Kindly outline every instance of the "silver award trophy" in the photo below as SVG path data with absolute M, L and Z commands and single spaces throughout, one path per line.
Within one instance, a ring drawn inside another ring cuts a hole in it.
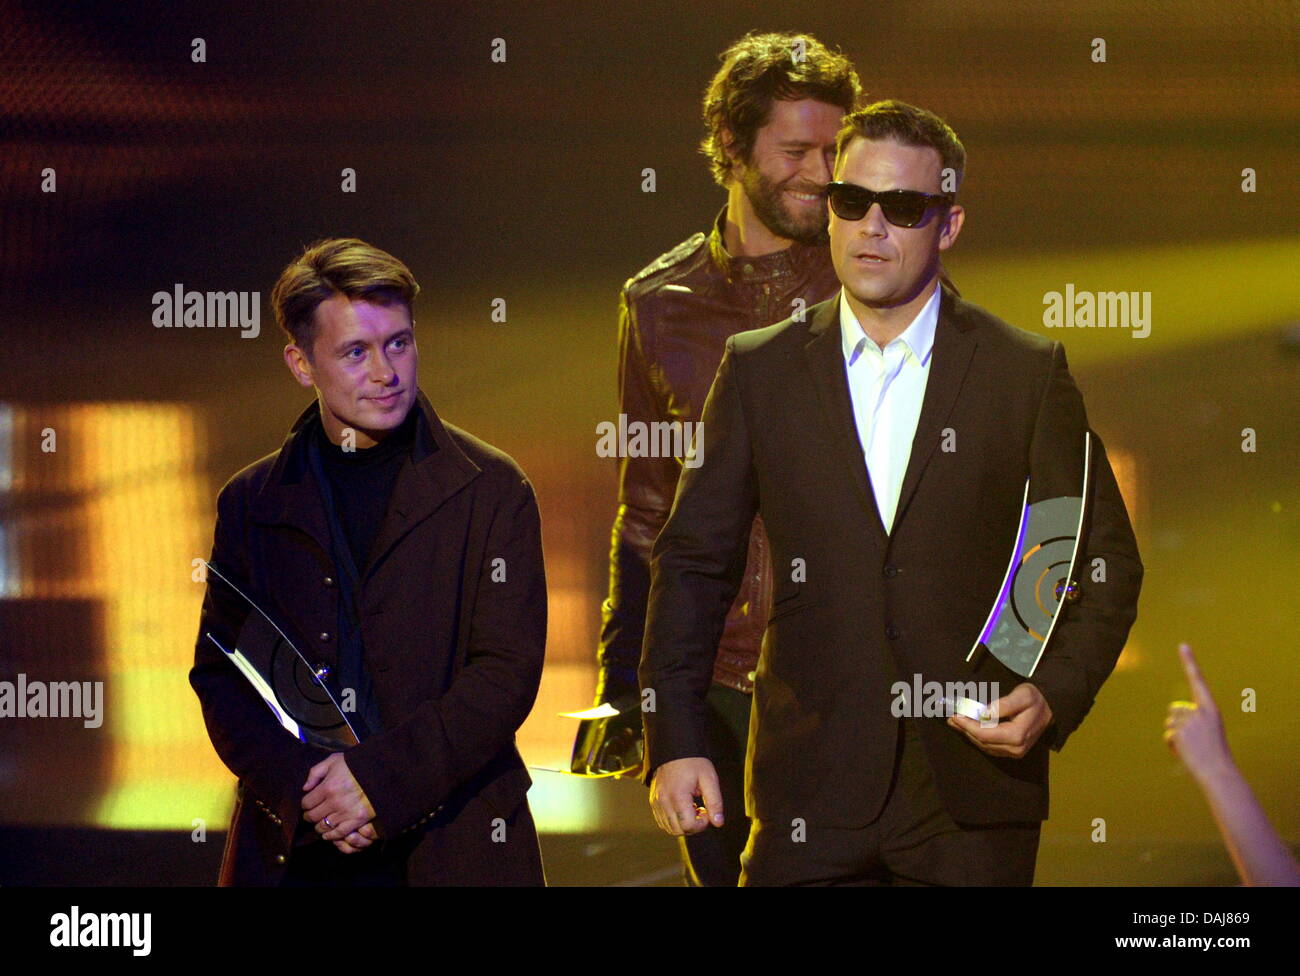
M 1085 517 L 1092 458 L 1091 432 L 1084 432 L 1083 478 L 1079 495 L 1051 497 L 1030 504 L 1030 484 L 1027 478 L 1018 532 L 1004 581 L 983 629 L 967 657 L 968 662 L 981 646 L 1016 674 L 1026 677 L 1032 676 L 1053 633 L 1064 605 L 1078 600 L 1077 574 L 1081 557 L 1080 538 Z
M 580 724 L 572 755 L 569 773 L 590 778 L 620 777 L 630 770 L 639 768 L 644 757 L 644 745 L 640 696 L 634 694 L 584 710 L 561 713 L 562 717 L 578 719 Z
M 210 585 L 221 586 L 223 600 L 232 601 L 247 610 L 247 616 L 233 647 L 226 647 L 210 632 L 205 632 L 206 638 L 219 648 L 254 688 L 271 710 L 282 727 L 301 741 L 333 751 L 340 751 L 358 743 L 360 723 L 355 715 L 349 719 L 325 683 L 325 675 L 313 668 L 281 626 L 212 563 L 206 562 Z

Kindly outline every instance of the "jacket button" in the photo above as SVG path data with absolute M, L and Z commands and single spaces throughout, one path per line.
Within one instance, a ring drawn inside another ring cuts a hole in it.
M 282 865 L 286 863 L 286 859 L 285 855 L 281 854 L 277 854 L 275 859 L 277 864 Z
M 900 570 L 896 566 L 889 564 L 884 567 L 883 573 L 885 578 L 894 578 L 899 574 Z
M 1062 594 L 1064 594 L 1064 600 L 1069 603 L 1076 603 L 1080 597 L 1079 585 L 1077 581 L 1072 581 L 1068 582 L 1063 578 L 1056 583 L 1054 589 L 1054 594 L 1059 602 L 1062 598 Z
M 899 638 L 900 634 L 899 630 L 893 625 L 891 624 L 886 626 L 886 635 L 889 639 L 894 640 Z
M 334 584 L 334 579 L 328 575 L 323 578 L 323 585 L 326 587 L 332 587 Z
M 319 639 L 323 642 L 329 642 L 331 639 L 331 634 L 328 632 L 321 632 L 319 635 Z

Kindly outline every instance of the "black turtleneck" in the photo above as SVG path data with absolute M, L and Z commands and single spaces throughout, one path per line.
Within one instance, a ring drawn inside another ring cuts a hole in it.
M 413 404 L 402 424 L 375 446 L 347 451 L 330 441 L 322 423 L 318 425 L 318 440 L 324 467 L 331 484 L 339 519 L 343 526 L 358 574 L 364 573 L 368 557 L 382 523 L 396 478 L 415 437 L 417 404 Z

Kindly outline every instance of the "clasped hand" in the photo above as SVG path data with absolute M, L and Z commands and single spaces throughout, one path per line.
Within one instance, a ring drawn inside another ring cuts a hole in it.
M 333 753 L 312 768 L 303 786 L 304 794 L 302 804 L 305 819 L 314 824 L 322 839 L 333 842 L 337 849 L 346 854 L 354 853 L 369 846 L 378 838 L 372 822 L 376 812 L 363 791 L 349 770 L 343 753 Z

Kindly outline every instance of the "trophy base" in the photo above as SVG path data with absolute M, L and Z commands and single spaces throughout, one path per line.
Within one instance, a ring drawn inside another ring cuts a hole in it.
M 943 701 L 947 713 L 961 715 L 988 726 L 997 724 L 988 706 L 976 700 L 964 697 L 949 698 L 945 697 Z

